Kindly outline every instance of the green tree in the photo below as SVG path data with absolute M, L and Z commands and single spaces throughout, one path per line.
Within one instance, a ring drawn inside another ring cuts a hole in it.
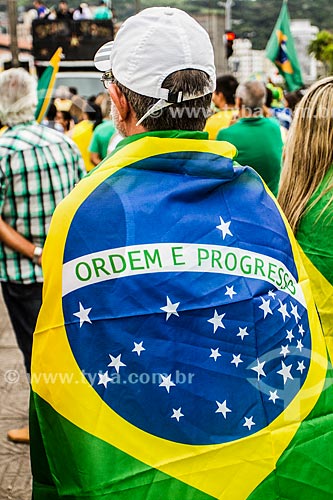
M 309 54 L 314 56 L 317 60 L 323 63 L 325 70 L 326 75 L 333 75 L 333 33 L 326 30 L 323 30 L 318 33 L 316 38 L 311 42 L 308 48 Z

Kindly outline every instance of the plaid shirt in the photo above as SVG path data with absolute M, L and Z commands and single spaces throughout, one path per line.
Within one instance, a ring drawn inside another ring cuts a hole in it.
M 84 166 L 80 153 L 72 141 L 62 134 L 34 122 L 30 122 L 7 129 L 0 137 L 0 212 L 2 219 L 27 239 L 43 248 L 52 215 L 57 204 L 72 190 L 75 185 L 85 174 Z M 30 259 L 10 249 L 0 242 L 0 280 L 22 283 L 26 284 L 43 281 L 41 268 L 33 264 Z

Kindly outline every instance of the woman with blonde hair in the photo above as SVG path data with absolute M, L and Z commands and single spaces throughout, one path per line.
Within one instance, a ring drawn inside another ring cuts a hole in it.
M 310 88 L 297 106 L 293 121 L 289 131 L 285 148 L 284 163 L 281 179 L 278 200 L 303 250 L 307 256 L 331 284 L 333 284 L 333 138 L 333 76 L 319 81 Z

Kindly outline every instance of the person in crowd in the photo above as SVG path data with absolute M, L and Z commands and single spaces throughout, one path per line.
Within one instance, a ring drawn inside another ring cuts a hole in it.
M 217 140 L 222 141 L 228 141 L 235 145 L 238 152 L 237 161 L 243 165 L 248 165 L 254 168 L 262 177 L 274 195 L 277 195 L 281 170 L 281 162 L 283 145 L 280 128 L 277 122 L 263 116 L 263 109 L 266 97 L 265 85 L 261 82 L 257 81 L 249 81 L 239 85 L 236 91 L 236 103 L 239 118 L 236 123 L 227 128 L 220 130 L 217 135 Z
M 296 90 L 298 91 L 284 93 L 283 101 L 284 107 L 280 108 L 273 108 L 272 113 L 278 120 L 281 126 L 284 130 L 288 131 L 292 122 L 293 116 L 294 111 L 296 106 L 303 96 L 303 90 Z
M 332 448 L 331 418 L 324 418 L 319 429 L 316 420 L 301 425 L 316 404 L 325 376 L 325 370 L 309 366 L 309 359 L 296 348 L 297 325 L 303 329 L 297 336 L 307 354 L 313 349 L 313 359 L 325 352 L 323 339 L 312 344 L 313 334 L 320 336 L 320 326 L 309 288 L 304 281 L 295 239 L 290 232 L 275 199 L 254 169 L 234 163 L 236 148 L 230 143 L 209 140 L 204 128 L 216 81 L 213 48 L 206 30 L 183 10 L 153 6 L 125 20 L 112 43 L 108 42 L 96 53 L 95 64 L 110 95 L 113 121 L 124 138 L 109 157 L 74 189 L 55 211 L 43 258 L 45 284 L 42 309 L 36 327 L 33 351 L 33 383 L 31 401 L 32 465 L 34 495 L 39 500 L 52 498 L 101 499 L 114 498 L 198 500 L 205 498 L 249 498 L 261 481 L 265 489 L 254 498 L 266 498 L 265 492 L 278 492 L 282 476 L 286 493 L 291 489 L 295 498 L 304 494 L 304 485 L 325 473 L 325 492 L 332 493 L 332 474 L 325 460 L 316 460 L 312 448 L 323 442 L 322 456 L 328 456 Z M 61 373 L 71 376 L 67 383 L 47 383 L 48 377 Z M 290 474 L 288 464 L 295 468 L 295 456 L 302 462 L 305 455 L 308 467 L 296 466 L 297 474 Z
M 54 96 L 55 97 L 54 102 L 55 105 L 57 110 L 62 111 L 67 111 L 71 110 L 72 102 L 71 98 L 72 96 L 68 87 L 64 85 L 60 85 L 55 91 Z
M 267 118 L 273 119 L 274 120 L 279 124 L 283 143 L 285 143 L 287 133 L 288 129 L 285 125 L 287 125 L 283 122 L 280 122 L 276 116 L 275 115 L 275 109 L 272 108 L 273 97 L 273 93 L 271 89 L 271 88 L 266 86 L 266 98 L 265 103 L 263 109 L 263 115 Z
M 71 86 L 69 88 L 70 93 L 72 97 L 78 95 L 78 91 L 77 87 Z
M 61 0 L 58 5 L 58 8 L 56 12 L 57 16 L 57 19 L 64 20 L 71 20 L 73 17 L 73 10 L 69 8 L 68 2 L 65 0 Z
M 75 124 L 79 123 L 83 118 L 83 112 L 86 105 L 87 101 L 79 95 L 77 94 L 76 94 L 72 96 L 71 100 L 70 113 L 73 119 Z
M 328 77 L 317 82 L 308 90 L 297 106 L 292 124 L 288 134 L 284 152 L 284 160 L 278 199 L 281 206 L 303 250 L 314 265 L 326 278 L 333 285 L 333 166 L 333 124 L 331 115 L 333 107 L 333 77 Z
M 66 196 L 85 173 L 82 159 L 75 145 L 63 135 L 34 121 L 34 115 L 37 103 L 37 89 L 35 79 L 22 68 L 5 71 L 0 74 L 0 121 L 8 127 L 0 137 L 0 278 L 3 297 L 13 326 L 18 345 L 22 352 L 26 371 L 30 373 L 32 338 L 42 298 L 43 275 L 40 267 L 43 249 L 52 214 L 57 204 Z M 29 438 L 28 428 L 9 430 L 8 439 L 19 442 L 27 442 Z
M 301 89 L 296 91 L 291 92 L 287 92 L 284 94 L 284 98 L 285 106 L 286 107 L 290 109 L 293 114 L 294 112 L 296 107 L 303 97 L 305 92 L 305 90 Z
M 40 18 L 46 18 L 49 13 L 49 9 L 46 6 L 42 0 L 34 0 L 33 5 L 37 13 L 37 17 Z
M 282 87 L 277 84 L 275 80 L 276 80 L 276 76 L 272 74 L 272 76 L 268 78 L 267 86 L 272 92 L 272 98 L 273 96 L 272 103 L 272 108 L 276 108 L 277 109 L 282 108 L 284 107 L 283 98 L 283 91 Z
M 109 8 L 105 0 L 100 0 L 100 1 L 99 5 L 95 11 L 94 16 L 93 18 L 96 20 L 108 20 L 112 19 L 112 12 Z
M 216 79 L 216 89 L 213 94 L 212 101 L 214 114 L 208 118 L 204 130 L 209 133 L 209 138 L 215 140 L 219 130 L 229 126 L 237 112 L 235 104 L 235 93 L 238 86 L 238 80 L 232 75 L 222 75 Z
M 57 125 L 61 127 L 63 132 L 69 135 L 70 130 L 74 127 L 74 121 L 69 111 L 63 111 L 57 110 L 56 112 L 55 121 Z
M 59 131 L 60 132 L 64 132 L 64 129 L 62 125 L 56 121 L 57 110 L 53 102 L 52 101 L 47 110 L 45 117 L 42 119 L 41 124 L 48 127 Z
M 90 9 L 87 3 L 84 2 L 79 5 L 79 7 L 74 11 L 73 15 L 73 19 L 75 20 L 79 20 L 92 19 L 92 14 Z
M 85 165 L 87 172 L 88 172 L 95 167 L 95 164 L 91 162 L 90 157 L 89 146 L 95 129 L 98 125 L 102 123 L 102 113 L 100 107 L 96 104 L 88 100 L 84 107 L 81 121 L 74 125 L 74 127 L 69 131 L 69 135 L 72 139 L 77 145 L 81 153 L 84 160 Z
M 103 92 L 100 96 L 97 96 L 95 103 L 100 106 L 103 119 L 102 123 L 101 123 L 95 127 L 89 147 L 90 155 L 90 159 L 93 164 L 97 165 L 107 156 L 108 152 L 108 147 L 111 137 L 115 134 L 116 130 L 110 115 L 111 110 L 111 106 L 110 99 L 107 93 Z

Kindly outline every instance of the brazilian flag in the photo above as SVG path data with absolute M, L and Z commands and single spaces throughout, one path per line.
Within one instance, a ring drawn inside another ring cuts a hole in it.
M 176 137 L 141 137 L 125 144 L 81 182 L 56 209 L 43 255 L 44 287 L 43 303 L 34 337 L 32 369 L 31 442 L 34 500 L 110 500 L 209 500 L 266 500 L 333 499 L 333 398 L 326 346 L 300 250 L 275 200 L 254 169 L 234 164 L 235 148 L 228 143 L 189 138 L 191 134 Z
M 303 83 L 301 71 L 290 28 L 290 21 L 287 4 L 287 0 L 284 0 L 281 9 L 279 16 L 271 36 L 266 47 L 266 57 L 272 61 L 277 67 L 280 73 L 284 78 L 289 91 L 294 91 L 303 87 Z
M 35 113 L 35 117 L 36 121 L 40 123 L 45 115 L 48 109 L 52 97 L 52 93 L 61 58 L 62 53 L 62 49 L 60 46 L 53 55 L 50 61 L 48 67 L 44 71 L 42 75 L 38 81 L 37 92 L 38 96 L 38 100 L 37 107 Z

